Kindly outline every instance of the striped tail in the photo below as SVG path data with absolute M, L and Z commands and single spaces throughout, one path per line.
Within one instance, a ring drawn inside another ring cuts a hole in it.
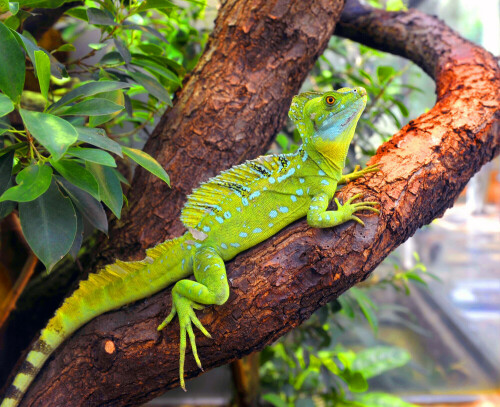
M 97 316 L 127 304 L 149 296 L 155 293 L 192 273 L 191 252 L 182 243 L 191 237 L 187 234 L 181 237 L 164 242 L 146 251 L 146 257 L 143 261 L 125 262 L 118 260 L 114 263 L 106 266 L 95 274 L 90 274 L 88 280 L 82 281 L 76 291 L 69 297 L 65 301 L 42 331 L 39 338 L 34 344 L 27 356 L 13 382 L 6 392 L 5 397 L 0 407 L 14 407 L 18 405 L 30 385 L 45 362 L 58 346 L 79 328 Z

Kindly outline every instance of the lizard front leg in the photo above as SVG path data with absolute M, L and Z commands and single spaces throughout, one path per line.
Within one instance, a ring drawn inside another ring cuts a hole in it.
M 368 166 L 363 169 L 358 165 L 355 167 L 353 172 L 343 175 L 342 176 L 340 180 L 338 181 L 338 185 L 342 184 L 346 184 L 349 182 L 359 178 L 369 173 L 376 172 L 380 170 L 379 165 L 378 163 L 373 165 Z
M 307 221 L 310 226 L 320 228 L 332 227 L 346 222 L 350 220 L 354 220 L 364 226 L 364 222 L 355 215 L 355 212 L 362 210 L 368 210 L 376 213 L 380 213 L 380 211 L 372 206 L 380 204 L 377 202 L 365 202 L 351 203 L 362 196 L 362 194 L 358 194 L 352 197 L 343 205 L 340 204 L 337 198 L 335 198 L 335 202 L 337 205 L 337 210 L 333 211 L 328 211 L 327 208 L 330 200 L 327 193 L 321 193 L 313 196 L 307 215 Z
M 192 323 L 204 334 L 208 337 L 211 337 L 207 331 L 196 316 L 194 310 L 197 309 L 202 309 L 204 305 L 221 305 L 225 303 L 229 296 L 229 287 L 227 279 L 225 265 L 223 260 L 213 247 L 206 247 L 197 249 L 194 255 L 194 259 L 193 268 L 196 281 L 184 279 L 177 282 L 172 290 L 172 310 L 168 317 L 158 326 L 158 330 L 163 329 L 178 313 L 180 328 L 180 364 L 179 368 L 180 384 L 185 391 L 184 371 L 184 367 L 186 348 L 186 332 L 189 338 L 194 357 L 198 366 L 203 369 L 197 353 L 195 337 L 192 327 Z

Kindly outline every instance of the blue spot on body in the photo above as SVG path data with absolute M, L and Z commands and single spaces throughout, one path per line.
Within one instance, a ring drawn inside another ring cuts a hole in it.
M 224 217 L 227 219 L 231 218 L 231 213 L 228 211 L 227 210 L 224 214 Z
M 320 208 L 317 206 L 310 206 L 310 209 L 313 210 L 317 210 Z
M 318 173 L 321 177 L 322 176 L 326 175 L 324 171 L 320 170 L 319 169 Z
M 204 226 L 203 229 L 204 232 L 209 232 L 210 231 L 210 227 L 206 226 Z
M 223 280 L 225 277 L 225 275 L 221 275 L 220 279 Z
M 188 245 L 187 248 L 189 250 L 193 247 L 190 245 Z
M 296 194 L 300 196 L 304 195 L 303 194 L 303 190 L 301 189 L 299 189 L 295 191 Z
M 323 179 L 321 182 L 321 184 L 325 185 L 329 185 L 329 182 L 327 180 Z
M 245 232 L 240 232 L 239 235 L 240 237 L 244 238 L 248 236 L 249 235 Z
M 290 168 L 290 170 L 285 174 L 284 175 L 277 178 L 278 182 L 281 182 L 287 178 L 294 174 L 295 170 L 295 168 Z
M 201 296 L 202 292 L 202 289 L 200 289 L 198 293 L 198 296 Z
M 242 203 L 244 206 L 248 206 L 248 199 L 246 198 L 242 198 Z
M 272 177 L 271 177 L 268 179 L 269 183 L 274 184 L 276 180 Z
M 269 215 L 271 218 L 275 218 L 278 214 L 276 210 L 271 210 L 273 211 L 270 211 Z
M 194 244 L 196 248 L 200 248 L 201 246 L 201 244 L 197 242 L 194 243 Z
M 227 249 L 227 245 L 225 243 L 221 243 L 221 247 L 224 249 Z
M 304 178 L 299 178 L 299 182 L 302 183 L 306 182 L 305 181 Z
M 288 207 L 282 206 L 284 207 L 281 207 L 280 206 L 279 211 L 283 213 L 287 213 L 289 211 Z
M 328 214 L 325 216 L 326 220 L 330 221 L 328 220 L 330 220 L 330 216 Z
M 269 223 L 268 226 L 270 228 L 272 228 L 274 226 L 273 223 Z
M 183 259 L 182 262 L 182 269 L 184 269 L 185 263 L 185 259 Z
M 240 244 L 238 243 L 230 243 L 231 246 L 236 248 L 240 247 Z
M 257 191 L 253 192 L 250 196 L 249 194 L 249 199 L 251 199 L 251 200 L 258 197 L 259 195 L 260 197 L 260 191 Z
M 207 265 L 206 267 L 205 265 L 204 272 L 208 271 L 207 270 L 210 266 L 211 265 Z
M 217 219 L 215 220 L 221 224 L 223 223 L 223 219 L 220 217 L 218 216 L 214 219 Z
M 292 202 L 296 202 L 297 200 L 296 196 L 295 195 L 291 195 L 291 197 L 290 197 L 292 201 Z
M 258 233 L 262 232 L 262 229 L 258 228 L 255 228 L 253 231 L 253 233 Z
M 240 212 L 242 211 L 241 207 L 237 207 L 236 209 L 239 213 Z

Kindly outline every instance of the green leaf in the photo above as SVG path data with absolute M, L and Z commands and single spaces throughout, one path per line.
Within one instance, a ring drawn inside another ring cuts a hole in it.
M 91 49 L 98 50 L 99 50 L 107 46 L 109 44 L 105 43 L 89 43 L 88 45 Z
M 90 117 L 89 122 L 89 127 L 95 127 L 101 124 L 105 123 L 109 121 L 115 117 L 124 109 L 125 109 L 125 105 L 124 94 L 122 90 L 114 90 L 116 91 L 107 92 L 99 94 L 100 98 L 107 100 L 118 105 L 122 107 L 122 109 L 114 113 L 109 114 L 100 116 L 96 116 Z
M 364 376 L 359 372 L 353 372 L 349 369 L 347 369 L 342 372 L 341 377 L 346 382 L 348 386 L 350 391 L 355 392 L 364 392 L 368 390 L 368 384 Z
M 78 133 L 78 140 L 82 141 L 100 148 L 114 153 L 123 158 L 121 145 L 106 136 L 103 129 L 98 129 L 79 126 L 74 127 Z
M 18 102 L 23 89 L 25 77 L 25 56 L 14 35 L 4 24 L 0 22 L 0 53 L 3 62 L 0 65 L 0 90 L 7 95 L 10 99 L 16 103 Z
M 122 206 L 123 206 L 123 196 L 120 182 L 116 176 L 112 168 L 89 162 L 86 162 L 87 169 L 93 174 L 99 185 L 99 194 L 102 201 L 108 206 L 118 219 L 120 219 Z
M 157 74 L 174 83 L 181 86 L 181 82 L 177 75 L 168 69 L 156 63 L 146 59 L 143 60 L 134 58 L 132 61 L 134 65 L 140 66 L 145 68 L 150 71 Z
M 136 11 L 137 12 L 141 12 L 145 10 L 151 9 L 168 8 L 175 7 L 175 4 L 168 0 L 144 0 Z
M 87 9 L 84 7 L 75 7 L 73 8 L 68 10 L 64 13 L 75 18 L 88 22 Z
M 96 25 L 113 26 L 118 25 L 114 21 L 112 14 L 106 10 L 91 7 L 87 9 L 88 23 Z
M 93 175 L 85 168 L 76 162 L 71 160 L 62 159 L 58 161 L 50 160 L 51 165 L 68 181 L 76 186 L 92 195 L 95 199 L 100 200 L 99 189 L 97 182 Z
M 363 292 L 356 287 L 352 287 L 350 291 L 349 291 L 356 300 L 360 308 L 375 334 L 377 333 L 378 329 L 378 320 L 374 310 L 376 307 L 368 296 Z
M 83 240 L 83 234 L 84 232 L 82 215 L 80 214 L 78 210 L 76 210 L 77 226 L 76 231 L 75 238 L 69 251 L 70 256 L 71 256 L 75 261 L 77 257 L 81 247 Z
M 392 66 L 379 66 L 377 67 L 377 71 L 378 83 L 383 84 L 388 80 L 395 75 L 396 71 L 395 70 Z
M 72 184 L 60 176 L 55 177 L 67 193 L 76 207 L 79 211 L 89 223 L 106 234 L 108 233 L 108 223 L 106 214 L 104 209 L 100 202 L 87 193 Z
M 355 395 L 355 401 L 362 404 L 363 407 L 418 407 L 414 404 L 408 403 L 404 401 L 398 397 L 390 394 L 374 392 L 363 394 Z
M 377 376 L 389 370 L 403 366 L 411 360 L 411 355 L 405 350 L 400 348 L 385 346 L 379 346 L 363 350 L 357 354 L 355 359 L 352 364 L 352 369 L 356 371 L 362 372 L 367 379 Z
M 170 186 L 170 181 L 168 175 L 161 165 L 153 158 L 148 154 L 140 150 L 122 146 L 123 153 L 144 168 L 161 179 L 165 182 Z
M 35 58 L 36 74 L 39 82 L 41 93 L 47 101 L 48 99 L 48 93 L 50 81 L 50 58 L 45 52 L 41 50 L 34 51 Z
M 140 50 L 147 54 L 156 55 L 162 55 L 163 53 L 163 49 L 159 46 L 155 44 L 151 43 L 141 43 L 136 45 L 140 48 Z
M 74 127 L 67 121 L 51 114 L 36 112 L 20 109 L 21 116 L 26 127 L 32 135 L 38 141 L 51 153 L 55 160 L 59 160 L 64 154 L 70 145 L 77 141 L 78 134 Z
M 404 117 L 408 117 L 409 116 L 409 112 L 406 106 L 402 102 L 397 99 L 393 98 L 391 98 L 391 100 L 399 109 L 401 113 Z
M 3 193 L 0 197 L 0 202 L 10 200 L 20 202 L 28 202 L 34 200 L 47 191 L 51 182 L 52 174 L 52 170 L 49 166 L 33 164 L 18 173 L 16 180 L 17 185 L 10 188 Z
M 114 40 L 115 46 L 125 62 L 127 64 L 131 62 L 131 56 L 130 52 L 123 42 L 120 38 L 115 37 Z
M 0 94 L 0 117 L 2 117 L 14 110 L 14 105 L 11 100 L 10 98 L 3 94 Z
M 68 154 L 82 159 L 88 161 L 103 165 L 112 167 L 116 167 L 116 163 L 113 157 L 108 153 L 98 149 L 73 147 L 68 149 Z
M 144 74 L 140 72 L 128 72 L 135 82 L 141 85 L 149 92 L 159 100 L 165 102 L 169 106 L 173 106 L 170 96 L 167 90 L 154 78 L 150 76 Z
M 1 156 L 0 157 L 0 196 L 8 189 L 12 186 L 12 176 L 11 176 L 13 164 L 13 160 L 15 152 L 11 151 Z M 5 201 L 0 203 L 0 219 L 2 219 L 6 216 L 12 211 L 15 206 L 15 201 Z
M 72 44 L 71 44 L 67 43 L 69 44 L 64 44 L 59 47 L 55 50 L 51 51 L 52 53 L 61 52 L 72 52 L 76 50 L 75 46 Z
M 103 98 L 92 98 L 68 107 L 67 109 L 58 109 L 52 112 L 61 116 L 66 116 L 70 115 L 77 116 L 98 116 L 111 114 L 120 111 L 124 109 L 124 106 L 121 106 L 113 102 Z
M 50 111 L 60 107 L 68 104 L 80 98 L 87 97 L 100 93 L 112 91 L 118 89 L 127 88 L 131 86 L 127 83 L 114 81 L 101 81 L 95 82 L 88 82 L 69 92 L 56 102 L 49 107 L 48 111 Z
M 288 407 L 288 404 L 281 398 L 279 394 L 273 393 L 268 393 L 264 395 L 263 394 L 262 398 L 274 406 L 279 407 Z
M 16 15 L 19 10 L 19 2 L 9 2 L 9 11 L 10 11 L 12 15 Z
M 36 200 L 29 202 L 23 202 L 19 204 L 19 213 L 22 230 L 26 240 L 36 255 L 44 264 L 49 272 L 53 267 L 70 249 L 75 238 L 77 226 L 77 221 L 75 211 L 70 199 L 63 196 L 54 181 L 52 182 L 48 190 Z

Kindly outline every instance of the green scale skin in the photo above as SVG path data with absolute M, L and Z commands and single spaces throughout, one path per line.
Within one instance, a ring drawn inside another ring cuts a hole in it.
M 362 210 L 379 212 L 374 206 L 377 202 L 352 202 L 361 196 L 353 196 L 342 206 L 336 198 L 337 210 L 327 211 L 338 185 L 378 170 L 376 165 L 342 176 L 346 156 L 358 120 L 366 105 L 367 98 L 365 88 L 344 88 L 326 93 L 308 92 L 294 97 L 289 113 L 303 140 L 301 148 L 294 154 L 261 157 L 232 168 L 203 184 L 190 195 L 180 217 L 189 231 L 181 237 L 164 242 L 146 251 L 146 259 L 135 262 L 117 261 L 89 277 L 59 308 L 31 349 L 0 407 L 16 406 L 46 360 L 57 347 L 76 330 L 100 314 L 149 296 L 174 283 L 172 291 L 172 310 L 157 330 L 163 329 L 178 314 L 180 326 L 180 384 L 185 390 L 184 371 L 186 343 L 189 338 L 196 362 L 201 369 L 192 325 L 211 337 L 196 316 L 195 311 L 209 305 L 225 304 L 229 296 L 229 287 L 224 263 L 243 251 L 267 239 L 292 222 L 306 215 L 309 226 L 322 228 L 331 227 L 353 220 L 364 225 L 355 213 Z M 195 280 L 184 279 L 194 274 Z

